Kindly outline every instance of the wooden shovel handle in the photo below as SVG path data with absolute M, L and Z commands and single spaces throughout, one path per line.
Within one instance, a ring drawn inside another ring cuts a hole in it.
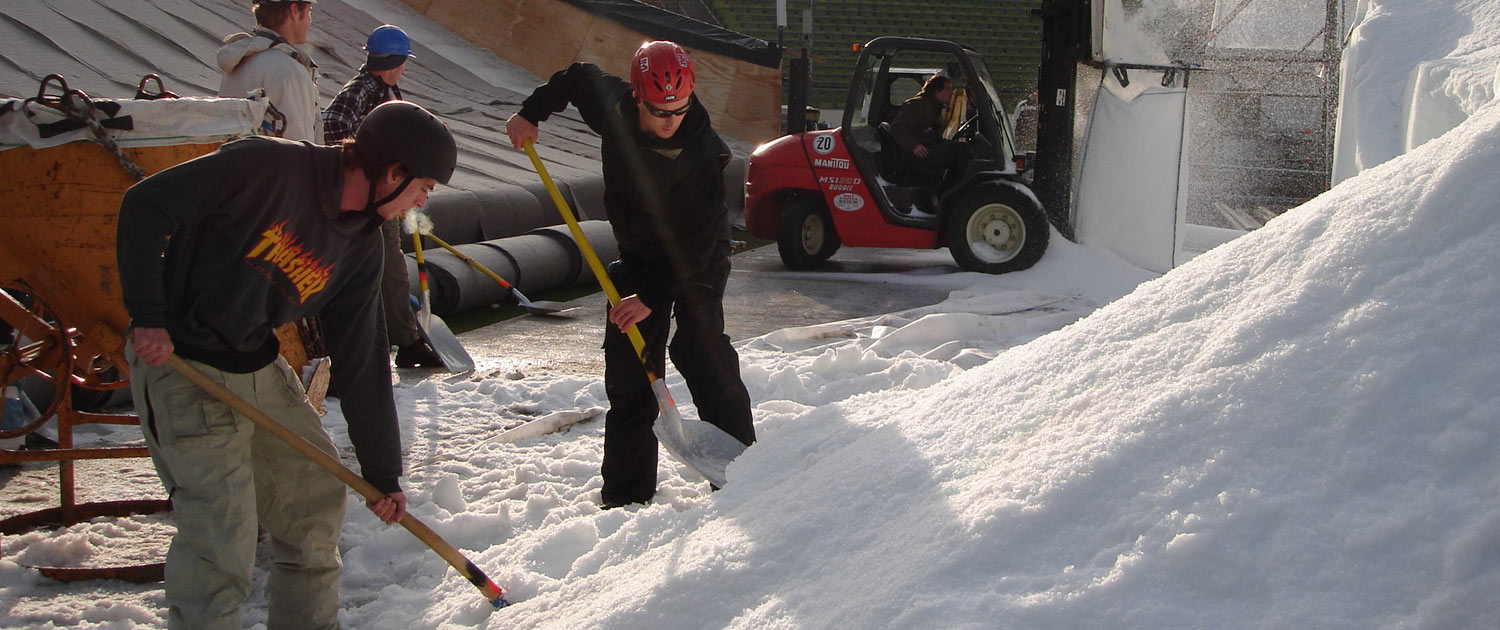
M 281 440 L 352 488 L 371 503 L 384 498 L 385 494 L 337 460 L 287 428 L 174 354 L 169 356 L 166 365 L 236 411 L 249 418 L 259 430 L 264 430 Z M 460 552 L 425 524 L 407 511 L 398 522 L 451 565 L 472 584 L 479 588 L 484 597 L 498 608 L 506 605 L 502 590 Z

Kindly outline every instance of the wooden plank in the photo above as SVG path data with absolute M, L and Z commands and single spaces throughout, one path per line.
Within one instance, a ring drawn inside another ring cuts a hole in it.
M 628 77 L 630 58 L 639 45 L 651 38 L 606 19 L 600 18 L 558 0 L 403 0 L 408 6 L 452 30 L 456 34 L 543 78 L 577 61 L 589 61 L 611 74 Z M 698 76 L 697 92 L 721 134 L 752 143 L 767 141 L 780 134 L 781 71 L 690 48 Z
M 591 61 L 607 73 L 629 78 L 630 64 L 636 50 L 643 44 L 651 39 L 645 35 L 619 25 L 605 18 L 600 18 L 584 13 L 592 19 L 575 61 Z M 574 11 L 582 12 L 574 7 L 560 2 L 551 2 Z

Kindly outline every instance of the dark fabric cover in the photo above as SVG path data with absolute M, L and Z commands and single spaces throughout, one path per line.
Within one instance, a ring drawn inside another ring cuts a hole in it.
M 655 39 L 672 41 L 684 46 L 771 68 L 780 68 L 781 50 L 777 45 L 633 0 L 562 0 L 567 3 L 592 14 L 604 17 Z

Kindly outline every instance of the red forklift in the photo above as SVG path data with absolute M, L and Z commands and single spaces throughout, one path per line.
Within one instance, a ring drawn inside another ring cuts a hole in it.
M 757 237 L 776 240 L 783 264 L 794 270 L 814 269 L 826 262 L 841 246 L 933 249 L 946 246 L 961 269 L 996 274 L 1028 269 L 1042 257 L 1049 239 L 1048 215 L 1027 183 L 1028 156 L 1016 154 L 1012 128 L 983 58 L 976 50 L 947 40 L 881 36 L 862 46 L 839 127 L 787 135 L 758 147 L 748 159 L 744 209 L 748 230 Z M 889 134 L 889 124 L 904 100 L 914 95 L 919 84 L 907 68 L 940 68 L 957 88 L 944 137 L 969 143 L 973 158 L 956 178 L 914 168 Z

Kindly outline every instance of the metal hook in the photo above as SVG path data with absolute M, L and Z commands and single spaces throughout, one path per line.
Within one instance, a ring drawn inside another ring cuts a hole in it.
M 160 95 L 165 91 L 163 82 L 158 74 L 150 73 L 143 76 L 138 86 L 138 99 L 145 95 L 151 94 Z M 155 93 L 147 92 L 146 87 L 147 83 L 155 81 L 156 89 Z
M 83 121 L 89 121 L 93 116 L 95 109 L 94 103 L 88 95 L 80 90 L 74 89 L 67 92 L 61 99 L 61 110 L 71 118 Z
M 164 98 L 180 98 L 177 94 L 165 90 L 164 83 L 161 77 L 155 73 L 150 73 L 143 76 L 140 83 L 135 97 L 136 99 L 153 100 Z M 155 81 L 156 87 L 155 93 L 147 91 L 147 83 Z
M 35 100 L 44 104 L 51 104 L 60 103 L 62 99 L 69 91 L 65 78 L 59 74 L 50 74 L 43 78 L 40 85 L 37 96 Z M 55 97 L 51 97 L 47 96 L 47 91 L 48 85 L 54 81 L 58 84 L 61 94 Z

